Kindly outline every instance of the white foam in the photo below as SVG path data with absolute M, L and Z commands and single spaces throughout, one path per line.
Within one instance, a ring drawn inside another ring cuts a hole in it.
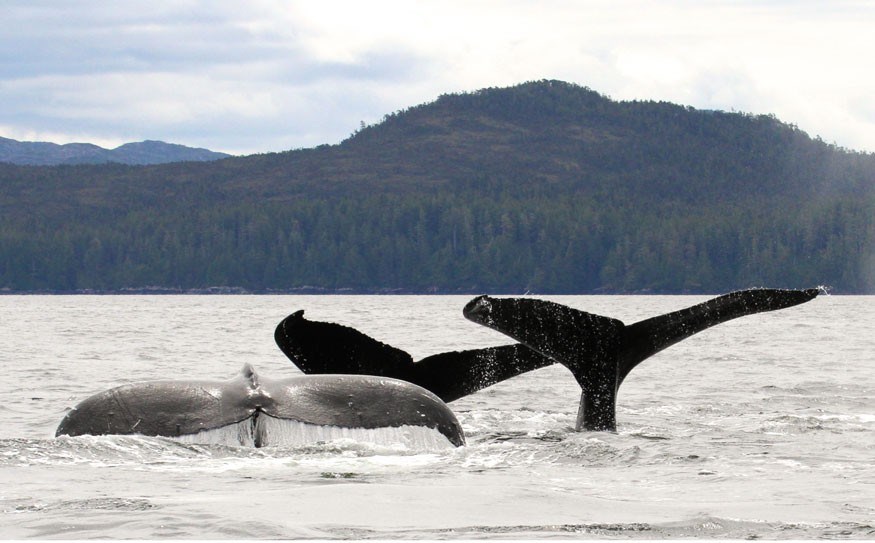
M 256 420 L 255 424 L 249 419 L 227 426 L 178 437 L 173 439 L 186 443 L 254 447 L 257 437 L 262 447 L 297 447 L 337 441 L 365 442 L 385 446 L 400 445 L 406 449 L 419 450 L 431 450 L 453 448 L 452 443 L 442 434 L 438 430 L 422 426 L 381 427 L 373 429 L 315 425 L 296 421 L 273 418 L 262 414 Z
M 234 446 L 255 447 L 255 428 L 251 419 L 246 419 L 238 423 L 214 429 L 200 431 L 194 434 L 188 434 L 176 437 L 170 439 L 184 443 L 215 445 Z

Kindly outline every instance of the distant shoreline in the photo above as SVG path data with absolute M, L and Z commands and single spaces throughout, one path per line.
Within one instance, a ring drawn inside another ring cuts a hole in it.
M 187 295 L 249 295 L 253 296 L 276 295 L 320 295 L 324 296 L 341 295 L 412 295 L 419 296 L 442 295 L 475 295 L 484 294 L 514 296 L 586 296 L 619 295 L 642 296 L 651 295 L 674 296 L 692 296 L 719 295 L 730 291 L 757 287 L 741 287 L 720 292 L 702 291 L 665 291 L 649 290 L 629 291 L 602 289 L 597 291 L 575 292 L 533 292 L 524 290 L 512 291 L 493 289 L 448 289 L 432 288 L 426 289 L 382 288 L 363 289 L 345 288 L 333 289 L 309 286 L 286 289 L 248 289 L 241 287 L 230 287 L 220 286 L 188 289 L 165 287 L 126 288 L 122 289 L 34 290 L 21 291 L 0 288 L 0 296 L 80 296 L 99 296 L 152 295 L 160 296 Z M 867 296 L 875 293 L 842 292 L 838 294 L 829 289 L 828 295 L 840 294 Z M 781 288 L 797 288 L 795 287 L 777 287 Z

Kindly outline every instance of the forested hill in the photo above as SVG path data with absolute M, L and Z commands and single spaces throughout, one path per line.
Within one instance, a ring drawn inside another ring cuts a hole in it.
M 633 292 L 719 292 L 754 286 L 803 287 L 824 284 L 841 293 L 875 292 L 875 155 L 850 152 L 825 143 L 772 117 L 699 110 L 667 103 L 614 101 L 588 89 L 556 81 L 545 81 L 441 97 L 433 102 L 387 115 L 379 124 L 361 128 L 339 145 L 197 163 L 144 166 L 115 165 L 39 167 L 0 165 L 0 288 L 9 291 L 121 290 L 154 287 L 185 290 L 227 285 L 253 291 L 469 292 L 542 293 Z

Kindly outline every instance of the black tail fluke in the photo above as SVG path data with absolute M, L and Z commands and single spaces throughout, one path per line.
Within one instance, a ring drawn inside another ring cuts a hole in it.
M 624 324 L 618 320 L 581 311 L 553 302 L 527 298 L 495 298 L 480 296 L 467 303 L 462 313 L 468 319 L 503 333 L 569 369 L 581 387 L 582 393 L 576 429 L 593 430 L 614 430 L 616 425 L 615 416 L 616 393 L 619 385 L 617 378 L 617 362 L 621 348 L 621 340 Z
M 618 320 L 577 310 L 557 303 L 542 300 L 525 298 L 495 298 L 480 296 L 467 304 L 462 313 L 468 319 L 503 333 L 569 368 L 582 385 L 587 381 L 594 365 L 593 361 L 616 361 L 620 346 L 620 335 L 624 325 Z
M 668 347 L 707 328 L 741 316 L 786 308 L 809 301 L 819 295 L 820 289 L 797 290 L 754 289 L 730 293 L 687 308 L 626 326 L 618 320 L 581 311 L 556 303 L 528 298 L 495 298 L 480 296 L 468 303 L 462 312 L 466 318 L 515 338 L 520 344 L 432 355 L 414 364 L 408 353 L 382 343 L 351 328 L 331 323 L 306 321 L 301 310 L 284 319 L 276 329 L 276 341 L 285 354 L 305 373 L 349 373 L 391 377 L 408 381 L 427 389 L 449 402 L 514 376 L 558 362 L 570 370 L 583 390 L 576 429 L 593 430 L 616 430 L 616 393 L 628 373 L 643 360 Z
M 699 332 L 716 325 L 742 316 L 787 308 L 813 300 L 821 292 L 817 288 L 802 290 L 762 289 L 752 289 L 733 292 L 681 310 L 651 318 L 626 326 L 623 335 L 623 350 L 619 366 L 619 382 L 623 380 L 634 367 L 647 358 L 668 347 Z
M 533 370 L 552 365 L 555 361 L 520 344 L 502 346 L 456 352 L 448 352 L 429 356 L 414 364 L 414 383 L 433 392 L 446 402 L 450 402 L 505 380 Z
M 786 308 L 812 300 L 820 293 L 820 289 L 794 290 L 766 289 L 751 289 L 727 294 L 688 308 L 649 319 L 627 326 L 617 320 L 588 313 L 547 301 L 528 299 L 477 297 L 467 304 L 463 311 L 466 318 L 501 332 L 569 368 L 583 390 L 576 428 L 587 430 L 615 430 L 615 399 L 619 387 L 629 372 L 643 360 L 668 347 L 707 328 L 741 316 Z
M 275 341 L 284 354 L 305 374 L 354 374 L 390 377 L 409 381 L 413 370 L 413 361 L 410 355 L 404 351 L 378 341 L 352 328 L 334 323 L 306 320 L 303 315 L 304 311 L 300 310 L 292 314 L 279 323 L 275 331 Z
M 281 321 L 275 332 L 276 343 L 291 361 L 306 374 L 361 374 L 388 377 L 405 380 L 427 389 L 447 403 L 517 375 L 553 364 L 552 360 L 519 344 L 455 352 L 447 352 L 429 356 L 415 363 L 408 353 L 378 341 L 352 328 L 333 323 L 306 320 L 301 310 Z

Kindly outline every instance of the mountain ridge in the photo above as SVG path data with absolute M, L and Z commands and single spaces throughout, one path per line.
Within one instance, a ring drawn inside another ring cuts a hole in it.
M 450 95 L 388 115 L 378 124 L 363 126 L 340 144 L 206 162 L 131 167 L 122 165 L 34 166 L 0 165 L 0 287 L 16 291 L 119 291 L 149 287 L 191 291 L 219 285 L 255 292 L 297 291 L 559 293 L 627 292 L 714 293 L 754 286 L 790 287 L 830 285 L 838 292 L 875 293 L 875 155 L 839 149 L 771 116 L 706 111 L 660 101 L 618 102 L 589 89 L 558 81 L 543 81 Z
M 229 154 L 155 140 L 148 140 L 127 143 L 112 149 L 108 149 L 89 143 L 80 143 L 58 144 L 50 142 L 26 142 L 0 137 L 0 162 L 4 162 L 19 165 L 45 166 L 62 165 L 115 163 L 133 165 L 151 165 L 175 162 L 206 161 L 217 160 L 230 157 Z

